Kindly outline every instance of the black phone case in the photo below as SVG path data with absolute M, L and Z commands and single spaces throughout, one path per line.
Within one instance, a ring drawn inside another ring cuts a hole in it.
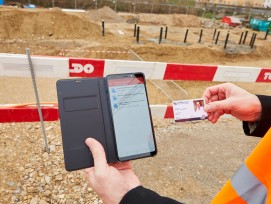
M 94 166 L 93 158 L 89 149 L 85 143 L 85 140 L 90 137 L 94 138 L 100 142 L 104 148 L 108 163 L 117 162 L 117 153 L 114 138 L 114 134 L 107 95 L 106 93 L 105 78 L 89 78 L 85 79 L 66 79 L 57 81 L 57 90 L 59 109 L 63 146 L 65 166 L 67 171 L 71 171 Z

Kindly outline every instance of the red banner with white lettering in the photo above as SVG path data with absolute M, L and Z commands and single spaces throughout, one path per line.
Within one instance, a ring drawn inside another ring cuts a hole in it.
M 256 81 L 257 82 L 271 82 L 271 69 L 262 69 Z
M 70 58 L 69 61 L 69 76 L 72 77 L 103 77 L 104 73 L 104 67 L 105 61 L 103 60 L 97 59 L 82 59 Z

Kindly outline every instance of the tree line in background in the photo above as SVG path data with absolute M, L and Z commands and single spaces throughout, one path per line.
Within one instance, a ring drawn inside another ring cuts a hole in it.
M 101 8 L 106 5 L 117 12 L 146 13 L 167 14 L 171 14 L 175 13 L 180 14 L 190 14 L 203 17 L 211 18 L 215 18 L 219 19 L 226 15 L 242 15 L 246 18 L 262 15 L 270 16 L 271 14 L 270 9 L 258 9 L 246 7 L 236 6 L 229 6 L 206 3 L 200 3 L 193 0 L 17 0 L 16 2 L 26 5 L 30 3 L 42 7 L 58 7 L 63 8 L 90 9 L 94 9 Z M 15 2 L 10 0 L 9 0 L 5 0 L 5 3 Z

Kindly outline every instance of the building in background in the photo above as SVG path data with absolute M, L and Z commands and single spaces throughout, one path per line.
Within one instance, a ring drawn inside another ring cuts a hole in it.
M 271 8 L 271 0 L 265 0 L 264 3 L 264 7 L 267 8 Z
M 266 2 L 271 2 L 271 0 L 196 0 L 196 2 L 203 3 L 208 3 L 219 4 L 232 5 L 239 6 L 256 7 L 264 7 L 265 3 Z M 269 3 L 270 6 L 271 3 Z

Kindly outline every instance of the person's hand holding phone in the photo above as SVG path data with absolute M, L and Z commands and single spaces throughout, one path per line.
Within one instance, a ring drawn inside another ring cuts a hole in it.
M 228 83 L 221 84 L 209 87 L 205 90 L 202 97 L 205 99 L 206 106 L 205 104 L 204 110 L 208 113 L 208 118 L 212 123 L 216 123 L 220 116 L 224 114 L 230 114 L 235 117 L 241 120 L 246 121 L 252 122 L 256 121 L 260 118 L 261 112 L 261 104 L 257 96 L 248 92 L 245 90 L 233 84 Z
M 141 185 L 139 180 L 133 171 L 129 162 L 117 163 L 110 165 L 107 164 L 105 153 L 103 148 L 101 144 L 96 140 L 89 137 L 85 142 L 89 148 L 92 153 L 94 160 L 94 167 L 85 169 L 85 173 L 86 177 L 90 184 L 93 189 L 97 194 L 103 201 L 104 203 L 109 204 L 115 204 L 119 203 L 125 194 L 132 189 L 136 187 Z

